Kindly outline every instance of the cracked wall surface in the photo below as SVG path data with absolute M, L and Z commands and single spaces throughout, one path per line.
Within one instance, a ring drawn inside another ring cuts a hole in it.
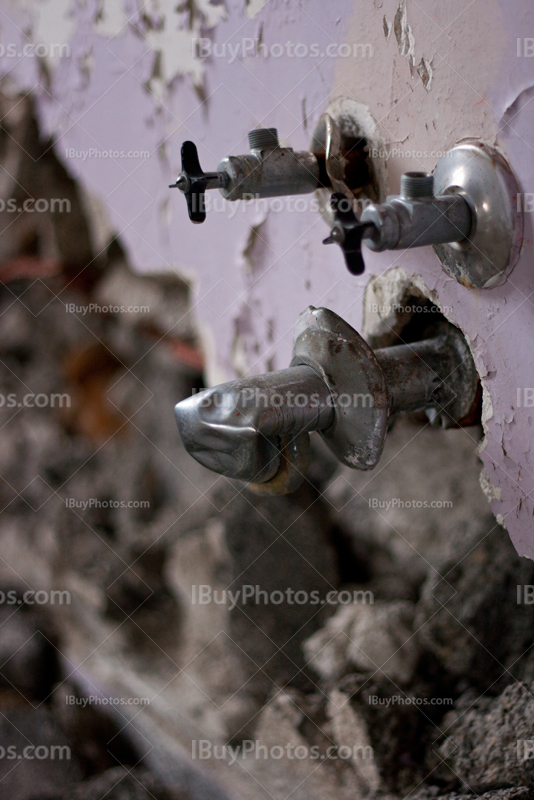
M 57 154 L 88 194 L 97 197 L 125 243 L 130 261 L 138 272 L 166 271 L 184 274 L 194 283 L 195 314 L 205 342 L 212 382 L 285 366 L 289 359 L 292 328 L 299 312 L 309 304 L 331 307 L 357 328 L 361 327 L 363 294 L 368 276 L 349 279 L 338 252 L 321 248 L 325 225 L 317 212 L 267 211 L 220 203 L 201 228 L 189 225 L 181 197 L 173 196 L 166 187 L 180 169 L 180 145 L 187 137 L 197 142 L 204 169 L 212 168 L 223 155 L 246 151 L 246 132 L 258 124 L 277 125 L 284 142 L 306 149 L 317 117 L 336 96 L 354 97 L 370 109 L 388 146 L 388 190 L 395 193 L 403 170 L 434 168 L 439 154 L 467 136 L 496 143 L 510 159 L 524 193 L 534 189 L 534 170 L 530 140 L 534 113 L 532 60 L 517 57 L 517 39 L 527 35 L 532 16 L 528 0 L 474 2 L 416 3 L 409 0 L 307 2 L 299 5 L 289 0 L 174 3 L 152 0 L 142 7 L 133 0 L 63 0 L 4 2 L 1 23 L 3 41 L 65 43 L 72 49 L 72 58 L 1 58 L 4 91 L 32 91 L 42 129 L 54 137 Z M 492 509 L 508 530 L 519 553 L 533 557 L 534 456 L 530 445 L 534 412 L 517 406 L 517 390 L 534 385 L 529 343 L 534 329 L 531 298 L 532 218 L 526 213 L 522 258 L 504 287 L 485 291 L 468 290 L 445 276 L 430 248 L 400 254 L 367 254 L 369 277 L 397 265 L 422 278 L 470 341 L 485 387 L 485 439 L 481 455 L 493 498 Z M 370 44 L 374 55 L 362 48 L 354 58 L 265 57 L 259 46 L 288 41 L 317 44 L 321 53 L 331 43 Z M 148 151 L 149 156 L 129 159 L 82 156 L 88 150 Z M 194 40 L 201 37 L 218 48 L 219 56 L 196 59 Z M 250 240 L 250 227 L 258 231 L 257 243 Z M 245 40 L 246 55 L 234 49 Z

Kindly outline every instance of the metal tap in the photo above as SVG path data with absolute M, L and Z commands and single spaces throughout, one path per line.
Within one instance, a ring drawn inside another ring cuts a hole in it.
M 336 193 L 330 198 L 335 221 L 329 237 L 324 240 L 325 244 L 336 243 L 340 245 L 344 253 L 347 267 L 352 274 L 362 274 L 365 268 L 361 252 L 362 240 L 372 250 L 380 252 L 388 249 L 392 250 L 457 242 L 467 239 L 473 227 L 473 217 L 469 202 L 460 194 L 446 194 L 435 197 L 433 175 L 421 172 L 408 172 L 401 176 L 401 190 L 399 195 L 389 196 L 384 204 L 369 204 L 357 220 L 350 201 L 342 194 Z
M 460 331 L 447 322 L 440 322 L 420 341 L 413 344 L 394 346 L 373 351 L 353 328 L 332 311 L 310 307 L 301 314 L 296 326 L 292 361 L 289 368 L 255 377 L 226 383 L 196 394 L 176 405 L 175 413 L 180 435 L 188 452 L 203 465 L 225 476 L 245 481 L 260 494 L 280 494 L 294 491 L 303 479 L 311 458 L 308 432 L 317 431 L 340 461 L 349 467 L 366 470 L 374 468 L 380 459 L 390 421 L 400 412 L 426 411 L 432 422 L 450 426 L 470 417 L 477 399 L 478 377 L 469 349 Z
M 517 203 L 519 185 L 510 166 L 501 152 L 485 143 L 467 140 L 458 144 L 440 158 L 433 173 L 409 172 L 401 177 L 400 194 L 388 197 L 385 203 L 368 205 L 357 220 L 348 194 L 337 191 L 330 197 L 334 223 L 330 235 L 323 243 L 338 243 L 344 252 L 347 268 L 354 274 L 360 274 L 365 270 L 361 250 L 362 240 L 373 251 L 394 250 L 432 245 L 444 271 L 467 288 L 491 288 L 503 283 L 518 261 L 523 241 L 523 217 Z
M 190 141 L 184 142 L 181 149 L 182 170 L 174 184 L 169 188 L 177 188 L 185 195 L 190 219 L 195 223 L 203 223 L 206 217 L 205 190 L 218 188 L 225 199 L 232 201 L 237 200 L 303 194 L 312 192 L 320 186 L 320 167 L 318 158 L 310 151 L 295 151 L 291 148 L 280 146 L 276 127 L 251 130 L 248 135 L 250 152 L 244 155 L 226 157 L 220 162 L 215 172 L 204 173 L 200 165 L 196 146 Z

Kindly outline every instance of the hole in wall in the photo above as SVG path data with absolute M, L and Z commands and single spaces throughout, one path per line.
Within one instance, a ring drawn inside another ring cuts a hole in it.
M 426 288 L 419 276 L 408 276 L 402 268 L 394 267 L 381 275 L 371 278 L 365 292 L 364 307 L 363 336 L 374 350 L 397 345 L 410 344 L 433 336 L 439 323 L 445 322 L 456 327 L 463 334 L 462 330 L 446 315 L 446 309 L 442 308 L 436 295 Z M 479 381 L 476 399 L 469 414 L 458 423 L 461 427 L 477 425 L 481 423 L 482 401 L 482 387 Z M 409 416 L 426 424 L 429 420 L 423 412 Z
M 385 146 L 376 121 L 366 106 L 354 99 L 341 97 L 330 102 L 325 112 L 319 119 L 315 128 L 310 148 L 319 160 L 321 188 L 317 190 L 322 212 L 327 222 L 330 222 L 330 197 L 332 186 L 326 167 L 327 131 L 327 115 L 333 120 L 334 126 L 339 133 L 339 141 L 336 148 L 334 140 L 334 152 L 342 161 L 343 167 L 341 171 L 344 183 L 352 193 L 361 212 L 366 205 L 384 200 L 387 193 Z

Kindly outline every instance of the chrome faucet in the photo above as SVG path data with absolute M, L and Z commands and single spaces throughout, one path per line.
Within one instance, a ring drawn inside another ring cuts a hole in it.
M 187 450 L 201 464 L 225 476 L 247 482 L 259 494 L 281 494 L 294 491 L 304 478 L 311 459 L 309 433 L 317 430 L 339 461 L 350 467 L 365 470 L 373 469 L 379 463 L 390 421 L 400 412 L 426 411 L 432 423 L 450 427 L 471 416 L 477 401 L 478 377 L 467 343 L 458 329 L 446 321 L 438 322 L 424 339 L 413 344 L 393 346 L 373 351 L 352 327 L 332 311 L 310 307 L 301 314 L 296 326 L 292 361 L 289 368 L 242 380 L 226 383 L 198 393 L 176 405 L 175 414 L 180 434 Z

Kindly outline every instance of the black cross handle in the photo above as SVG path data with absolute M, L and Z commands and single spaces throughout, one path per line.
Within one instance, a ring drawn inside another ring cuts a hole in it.
M 178 188 L 185 196 L 190 220 L 197 224 L 204 222 L 206 217 L 205 200 L 205 189 L 216 188 L 223 186 L 224 175 L 218 172 L 204 173 L 200 165 L 197 148 L 192 141 L 186 141 L 182 144 L 181 157 L 182 170 L 176 181 L 168 188 Z
M 361 250 L 362 240 L 367 235 L 376 227 L 370 222 L 360 223 L 354 213 L 351 202 L 343 193 L 333 193 L 330 199 L 331 207 L 334 214 L 334 224 L 329 235 L 322 244 L 329 244 L 334 243 L 339 244 L 344 253 L 346 265 L 350 273 L 354 275 L 359 275 L 363 273 L 365 268 Z

